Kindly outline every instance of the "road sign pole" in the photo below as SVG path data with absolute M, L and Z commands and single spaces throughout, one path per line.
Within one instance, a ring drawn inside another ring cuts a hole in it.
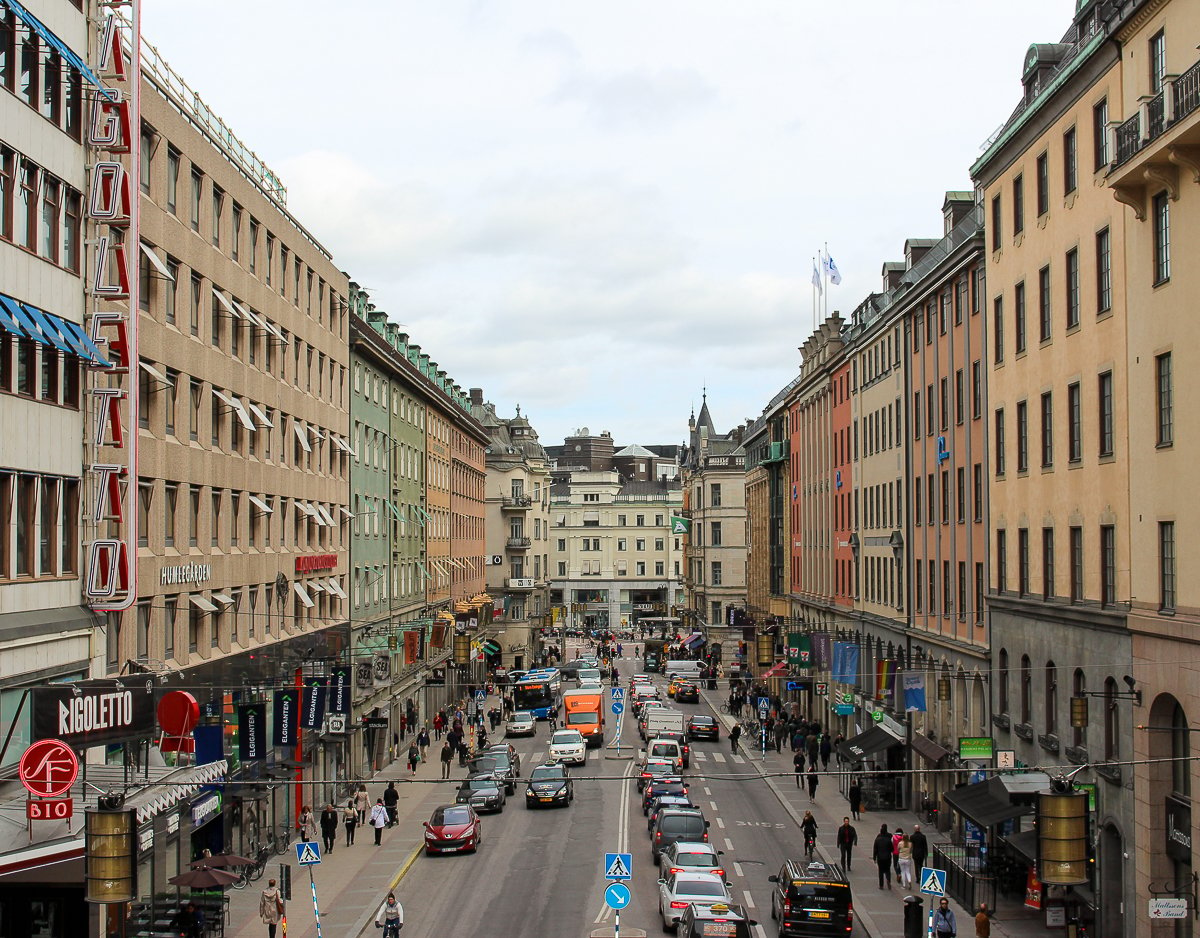
M 316 932 L 317 938 L 322 938 L 322 932 L 320 915 L 316 888 L 312 865 L 309 865 L 308 869 L 310 877 L 310 883 L 316 926 Z
M 620 910 L 614 910 L 614 938 L 620 938 Z

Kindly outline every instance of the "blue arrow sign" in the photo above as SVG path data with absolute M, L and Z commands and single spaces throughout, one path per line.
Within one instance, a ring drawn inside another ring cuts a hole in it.
M 613 702 L 620 702 L 625 700 L 625 688 L 617 686 L 617 687 L 610 687 L 610 697 Z
M 631 892 L 628 886 L 621 882 L 614 882 L 607 887 L 604 894 L 604 898 L 607 905 L 614 910 L 619 910 L 624 908 L 631 902 Z
M 928 867 L 922 867 L 920 879 L 920 891 L 925 894 L 938 897 L 945 897 L 947 871 Z
M 611 710 L 615 716 L 623 713 L 625 708 L 623 703 L 619 701 L 613 701 L 611 705 Z
M 299 842 L 294 845 L 296 850 L 297 861 L 299 865 L 314 865 L 322 862 L 318 843 L 314 842 Z
M 605 853 L 605 878 L 612 880 L 631 880 L 632 858 L 632 853 Z

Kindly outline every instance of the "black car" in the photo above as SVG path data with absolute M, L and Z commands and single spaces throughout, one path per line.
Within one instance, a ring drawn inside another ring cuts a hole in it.
M 519 756 L 504 750 L 493 747 L 484 754 L 472 760 L 469 764 L 473 774 L 490 774 L 501 780 L 508 795 L 515 794 L 516 781 L 520 774 L 520 763 Z
M 714 717 L 701 714 L 696 714 L 690 717 L 687 726 L 687 734 L 690 739 L 703 739 L 719 740 L 719 726 Z
M 502 811 L 506 800 L 503 782 L 491 774 L 471 775 L 463 781 L 456 795 L 456 804 L 469 804 L 478 813 L 492 811 L 497 812 Z
M 652 858 L 655 865 L 659 865 L 662 851 L 672 843 L 681 842 L 707 843 L 709 839 L 708 829 L 709 823 L 699 809 L 672 807 L 664 808 L 659 811 L 651 837 Z
M 755 919 L 750 919 L 744 905 L 718 903 L 713 905 L 697 904 L 689 904 L 682 914 L 678 924 L 678 935 L 682 938 L 710 938 L 710 936 L 729 936 L 729 938 L 751 938 L 751 928 L 758 923 Z
M 680 795 L 670 793 L 657 796 L 651 803 L 646 814 L 647 818 L 647 831 L 652 833 L 659 811 L 665 808 L 684 807 L 696 808 L 687 795 Z
M 768 877 L 773 886 L 771 901 L 771 916 L 779 922 L 779 935 L 785 938 L 823 938 L 827 936 L 844 936 L 852 931 L 854 918 L 851 886 L 845 873 L 837 866 L 787 859 L 778 874 Z
M 558 763 L 540 765 L 532 770 L 527 786 L 525 796 L 527 808 L 550 806 L 568 806 L 573 800 L 573 784 L 565 766 Z
M 698 689 L 696 685 L 692 683 L 681 683 L 676 686 L 674 700 L 678 703 L 699 703 L 700 698 Z
M 676 795 L 686 797 L 688 793 L 688 787 L 679 776 L 669 776 L 663 779 L 654 781 L 648 784 L 643 794 L 643 815 L 647 814 L 650 806 L 655 799 L 663 795 Z

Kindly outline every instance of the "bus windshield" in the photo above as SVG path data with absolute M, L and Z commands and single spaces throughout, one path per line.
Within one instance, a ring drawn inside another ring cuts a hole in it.
M 547 719 L 553 709 L 557 709 L 560 683 L 556 675 L 551 677 L 540 677 L 534 680 L 524 679 L 513 688 L 514 704 L 517 710 L 530 711 L 537 719 Z

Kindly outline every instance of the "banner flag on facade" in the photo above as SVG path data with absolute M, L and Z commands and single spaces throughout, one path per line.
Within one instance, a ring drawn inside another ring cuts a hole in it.
M 273 692 L 273 746 L 290 747 L 297 744 L 299 733 L 299 691 L 292 689 Z
M 238 736 L 239 758 L 241 762 L 262 761 L 266 760 L 266 704 L 259 703 L 238 706 Z
M 404 651 L 405 665 L 412 665 L 417 661 L 419 653 L 420 639 L 420 632 L 410 630 L 404 633 Z
M 857 686 L 860 682 L 860 648 L 857 643 L 847 642 L 844 649 L 844 683 Z
M 875 695 L 877 699 L 890 699 L 894 693 L 895 685 L 896 663 L 895 659 L 881 659 L 876 662 L 876 680 Z
M 328 682 L 326 678 L 311 678 L 306 680 L 301 718 L 301 727 L 308 729 L 317 729 L 321 727 L 324 717 Z
M 834 680 L 839 682 L 846 683 L 844 675 L 845 655 L 845 647 L 846 643 L 838 641 L 832 643 L 832 658 L 831 675 Z
M 329 701 L 329 712 L 339 714 L 349 714 L 351 670 L 349 665 L 336 665 L 331 670 L 331 677 Z
M 676 516 L 670 516 L 671 527 L 673 535 L 687 535 L 690 531 L 690 519 Z
M 829 670 L 831 662 L 831 635 L 827 632 L 814 632 L 812 638 L 813 665 L 816 669 L 822 671 Z
M 903 700 L 905 712 L 926 712 L 926 694 L 925 671 L 906 671 L 903 675 Z

